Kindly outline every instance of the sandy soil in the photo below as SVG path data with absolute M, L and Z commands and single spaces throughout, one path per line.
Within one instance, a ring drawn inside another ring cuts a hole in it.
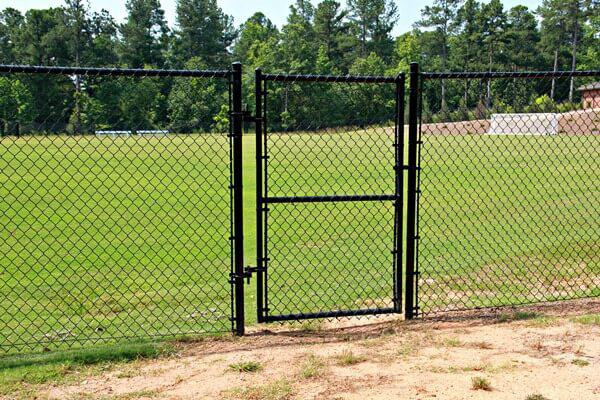
M 182 345 L 177 355 L 168 359 L 140 362 L 102 376 L 89 378 L 76 385 L 47 388 L 45 395 L 51 398 L 204 399 L 525 399 L 535 394 L 542 396 L 531 399 L 600 399 L 600 325 L 576 323 L 575 315 L 600 314 L 600 300 L 567 302 L 552 305 L 446 315 L 443 319 L 428 319 L 410 322 L 383 318 L 328 322 L 321 325 L 304 325 L 305 331 L 292 330 L 289 326 L 256 327 L 247 337 L 204 341 Z M 249 361 L 259 362 L 262 369 L 254 372 L 236 372 L 229 365 Z M 472 380 L 477 377 L 485 378 L 490 386 L 489 390 L 474 389 Z M 536 312 L 535 317 L 524 312 Z

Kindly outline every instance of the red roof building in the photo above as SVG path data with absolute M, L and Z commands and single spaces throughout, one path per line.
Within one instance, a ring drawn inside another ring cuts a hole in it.
M 600 81 L 581 86 L 578 89 L 582 94 L 583 109 L 593 109 L 600 108 Z

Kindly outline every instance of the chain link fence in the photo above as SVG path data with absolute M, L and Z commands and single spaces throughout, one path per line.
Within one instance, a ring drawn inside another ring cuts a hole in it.
M 600 121 L 599 72 L 570 73 L 509 73 L 423 74 L 420 89 L 420 160 L 418 216 L 418 274 L 417 291 L 418 311 L 423 314 L 454 310 L 511 305 L 595 296 L 600 296 Z
M 394 312 L 399 309 L 397 270 L 401 202 L 400 172 L 395 167 L 401 164 L 402 124 L 398 125 L 403 113 L 403 78 L 266 75 L 258 83 L 264 102 L 264 124 L 266 131 L 257 145 L 259 152 L 259 180 L 263 188 L 259 200 L 259 224 L 263 233 L 259 247 L 259 263 L 265 272 L 263 319 L 278 320 Z
M 230 71 L 115 70 L 84 68 L 4 67 L 0 76 L 0 346 L 3 351 L 44 350 L 125 339 L 232 331 L 232 291 L 229 283 L 232 263 L 231 220 Z

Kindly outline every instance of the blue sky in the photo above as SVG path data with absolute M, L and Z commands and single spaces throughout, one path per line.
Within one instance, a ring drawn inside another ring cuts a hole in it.
M 244 21 L 256 11 L 262 11 L 279 27 L 285 22 L 289 11 L 289 6 L 294 0 L 218 0 L 219 5 L 227 13 L 234 16 L 235 24 L 238 25 Z M 408 31 L 419 18 L 421 9 L 432 1 L 404 0 L 396 0 L 400 14 L 400 19 L 393 34 L 397 34 Z M 0 0 L 0 9 L 10 6 L 24 11 L 30 8 L 44 8 L 63 4 L 62 0 Z M 119 21 L 126 17 L 125 0 L 89 0 L 92 10 L 99 10 L 103 8 L 108 9 L 115 18 Z M 161 4 L 165 10 L 167 18 L 172 26 L 175 22 L 175 6 L 176 0 L 161 0 Z M 521 4 L 534 9 L 541 4 L 541 0 L 502 0 L 506 8 Z M 319 2 L 317 0 L 313 0 L 314 5 Z M 342 4 L 345 0 L 339 0 Z

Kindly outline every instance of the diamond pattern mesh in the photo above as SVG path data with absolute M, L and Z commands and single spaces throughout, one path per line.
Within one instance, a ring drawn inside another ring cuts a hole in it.
M 376 310 L 394 307 L 394 249 L 395 215 L 394 200 L 338 201 L 332 196 L 394 195 L 396 182 L 395 169 L 395 85 L 387 83 L 313 82 L 267 82 L 267 115 L 265 196 L 272 198 L 294 198 L 289 202 L 268 204 L 265 241 L 268 260 L 266 296 L 270 316 L 330 313 L 334 314 L 355 310 Z
M 0 344 L 3 351 L 50 349 L 93 342 L 158 336 L 231 331 L 231 289 L 228 283 L 231 265 L 230 224 L 230 163 L 228 82 L 223 78 L 124 76 L 75 76 L 7 73 L 0 78 L 38 98 L 28 116 L 18 115 L 18 108 L 5 109 L 0 148 Z M 200 89 L 210 92 L 212 104 L 207 104 Z M 82 91 L 76 94 L 75 79 L 80 79 Z M 60 96 L 49 96 L 51 90 L 60 91 Z
M 425 80 L 423 86 L 421 129 L 418 264 L 418 302 L 421 313 L 529 303 L 600 295 L 600 110 L 582 99 L 582 92 L 575 90 L 573 100 L 569 102 L 570 77 L 527 79 L 511 78 L 486 79 Z M 440 92 L 443 83 L 448 94 L 445 111 L 432 94 Z M 599 78 L 574 78 L 574 89 Z

